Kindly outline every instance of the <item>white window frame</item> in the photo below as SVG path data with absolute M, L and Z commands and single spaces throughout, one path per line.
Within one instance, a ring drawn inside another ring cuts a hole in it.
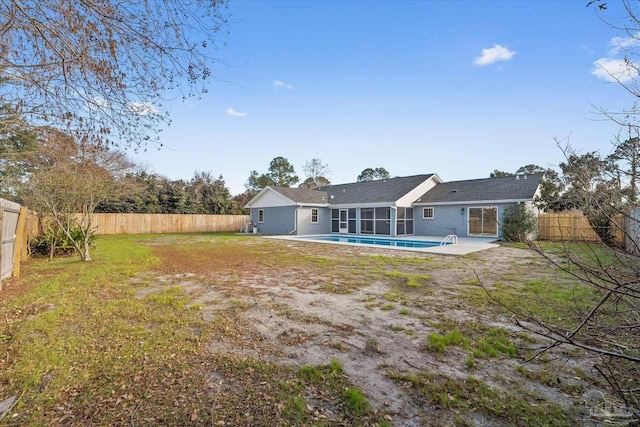
M 431 220 L 435 218 L 435 209 L 432 207 L 423 207 L 422 210 L 422 215 L 423 219 L 427 219 Z M 431 216 L 425 216 L 425 211 L 428 209 L 432 210 L 431 211 Z
M 258 212 L 258 223 L 264 223 L 264 209 L 259 209 Z
M 311 211 L 311 222 L 312 224 L 316 224 L 318 223 L 319 215 L 319 209 L 317 208 L 312 208 Z M 314 213 L 315 215 L 315 222 L 314 219 Z

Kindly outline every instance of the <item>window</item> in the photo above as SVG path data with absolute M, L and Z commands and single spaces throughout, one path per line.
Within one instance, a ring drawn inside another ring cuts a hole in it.
M 379 207 L 377 208 L 361 208 L 360 213 L 360 229 L 361 234 L 370 234 L 389 235 L 391 230 L 390 226 L 391 210 L 389 207 Z
M 263 223 L 264 221 L 264 211 L 263 209 L 259 209 L 258 212 L 258 221 L 259 223 Z
M 374 234 L 374 212 L 375 212 L 374 208 L 361 208 L 360 212 L 361 224 L 360 229 L 362 234 Z
M 316 224 L 314 223 L 318 223 L 318 209 L 316 208 L 312 208 L 311 211 L 311 223 Z
M 468 210 L 468 231 L 469 235 L 488 236 L 498 236 L 498 223 L 497 221 L 498 207 L 470 207 Z
M 409 235 L 414 233 L 413 220 L 413 208 L 397 207 L 396 233 L 398 235 Z
M 434 219 L 434 208 L 432 207 L 425 207 L 427 208 L 423 208 L 423 219 Z

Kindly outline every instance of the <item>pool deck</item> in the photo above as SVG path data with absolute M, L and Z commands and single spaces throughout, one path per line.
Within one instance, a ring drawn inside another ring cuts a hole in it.
M 313 237 L 328 236 L 326 235 L 288 236 L 277 235 L 279 236 L 272 235 L 263 237 L 267 238 L 303 242 L 342 245 L 347 245 L 383 249 L 400 250 L 427 253 L 433 253 L 447 255 L 463 255 L 500 246 L 492 242 L 500 240 L 496 238 L 480 237 L 458 237 L 458 244 L 452 244 L 423 248 L 415 248 L 395 246 L 387 246 L 368 244 L 360 244 L 344 242 L 336 242 L 316 240 L 312 240 Z M 397 240 L 415 240 L 440 242 L 445 238 L 441 236 L 402 236 Z M 332 236 L 347 237 L 375 237 L 375 236 L 343 235 L 332 234 Z M 393 239 L 393 237 L 385 236 L 377 236 L 389 239 Z

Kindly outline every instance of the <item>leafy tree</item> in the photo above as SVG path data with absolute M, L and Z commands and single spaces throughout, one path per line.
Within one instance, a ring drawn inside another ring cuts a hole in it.
M 357 178 L 357 181 L 360 182 L 376 180 L 381 179 L 390 179 L 390 174 L 384 167 L 379 167 L 374 169 L 372 168 L 365 168 Z
M 498 178 L 505 177 L 514 176 L 515 174 L 508 172 L 501 171 L 496 169 L 492 172 L 491 172 L 489 177 L 492 178 Z
M 562 193 L 564 190 L 564 186 L 558 173 L 554 170 L 549 168 L 544 172 L 544 176 L 540 183 L 540 195 L 535 197 L 535 203 L 538 208 L 547 212 L 550 211 L 561 211 L 569 208 L 567 204 L 562 201 Z
M 545 173 L 549 170 L 544 168 L 537 165 L 531 164 L 520 167 L 515 173 L 515 175 L 530 175 L 540 173 Z
M 623 195 L 633 204 L 637 202 L 639 197 L 638 186 L 639 186 L 640 162 L 640 138 L 637 136 L 633 136 L 623 141 L 617 141 L 614 145 L 614 152 L 608 156 L 605 161 L 608 162 L 608 168 L 613 174 Z
M 196 171 L 193 178 L 188 181 L 182 180 L 170 180 L 165 177 L 139 170 L 124 177 L 129 183 L 130 191 L 115 199 L 107 201 L 99 205 L 96 212 L 160 213 L 193 214 L 228 214 L 237 212 L 236 202 L 233 200 L 222 176 L 216 178 L 209 172 L 202 172 Z
M 307 178 L 300 184 L 300 188 L 307 188 L 312 189 L 324 186 L 329 185 L 331 181 L 326 177 L 331 173 L 328 165 L 318 158 L 314 158 L 304 164 L 303 169 Z
M 33 169 L 32 165 L 29 161 L 28 153 L 33 153 L 36 149 L 38 141 L 36 132 L 28 128 L 21 125 L 0 127 L 0 197 L 17 200 L 17 196 L 18 187 L 21 183 Z
M 196 171 L 191 181 L 189 182 L 188 189 L 195 201 L 194 206 L 193 213 L 210 214 L 228 214 L 232 212 L 234 205 L 230 193 L 221 174 L 218 178 L 214 178 L 210 172 L 200 172 Z
M 290 187 L 296 184 L 299 180 L 294 168 L 286 158 L 280 156 L 274 158 L 271 162 L 267 173 L 261 174 L 254 170 L 252 170 L 245 186 L 250 191 L 257 192 L 268 186 Z
M 21 190 L 21 194 L 31 208 L 43 215 L 48 215 L 63 234 L 71 241 L 83 261 L 90 261 L 91 242 L 94 234 L 93 223 L 93 215 L 98 205 L 127 191 L 124 178 L 133 166 L 122 153 L 104 147 L 86 143 L 79 143 L 72 137 L 52 130 L 43 136 L 45 142 L 39 153 L 38 163 Z
M 271 180 L 275 186 L 284 187 L 290 187 L 300 181 L 299 178 L 295 173 L 294 168 L 285 157 L 276 157 L 271 161 L 267 175 Z
M 0 42 L 0 83 L 2 87 L 0 105 L 7 105 L 23 116 L 28 124 L 38 126 L 44 124 L 90 142 L 139 146 L 145 144 L 166 118 L 162 103 L 165 95 L 198 96 L 205 91 L 204 83 L 211 75 L 212 54 L 216 46 L 216 39 L 224 27 L 226 19 L 223 15 L 226 4 L 225 0 L 159 0 L 144 2 L 131 0 L 69 1 L 47 0 L 7 0 L 0 3 L 0 27 L 2 35 Z
M 256 193 L 264 188 L 268 186 L 275 185 L 275 184 L 271 177 L 267 174 L 260 174 L 256 171 L 252 170 L 245 186 L 248 190 Z

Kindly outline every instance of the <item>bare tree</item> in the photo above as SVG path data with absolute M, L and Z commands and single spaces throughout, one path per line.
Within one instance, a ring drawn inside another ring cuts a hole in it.
M 21 194 L 30 207 L 40 214 L 49 216 L 54 223 L 68 238 L 83 261 L 90 261 L 91 240 L 94 232 L 93 215 L 97 206 L 110 199 L 130 191 L 126 174 L 133 170 L 133 164 L 120 152 L 108 149 L 101 145 L 89 144 L 80 144 L 73 138 L 56 131 L 50 131 L 44 133 L 41 149 L 33 155 L 35 167 L 25 184 Z
M 568 240 L 563 243 L 562 250 L 553 251 L 540 242 L 528 241 L 529 247 L 546 258 L 553 266 L 565 272 L 592 289 L 590 304 L 583 301 L 567 307 L 565 316 L 561 319 L 543 318 L 528 311 L 524 308 L 504 305 L 515 314 L 513 318 L 516 324 L 548 339 L 547 343 L 538 349 L 535 357 L 560 345 L 578 347 L 598 357 L 594 367 L 608 382 L 629 407 L 640 408 L 640 251 L 638 236 L 631 232 L 630 222 L 638 222 L 638 215 L 632 213 L 637 209 L 620 186 L 618 180 L 624 161 L 616 162 L 604 161 L 597 152 L 579 154 L 568 144 L 563 149 L 566 161 L 561 164 L 563 185 L 568 189 L 561 195 L 563 204 L 579 210 L 585 214 L 600 237 L 600 242 L 586 242 L 578 240 Z
M 137 147 L 144 146 L 167 118 L 162 102 L 168 96 L 197 96 L 205 91 L 204 82 L 211 77 L 212 54 L 226 21 L 224 14 L 226 0 L 154 0 L 150 1 L 116 0 L 6 0 L 0 2 L 0 104 L 8 106 L 32 125 L 56 128 L 81 140 Z M 11 117 L 0 113 L 0 124 Z
M 324 163 L 321 158 L 314 158 L 304 163 L 303 168 L 306 178 L 300 185 L 301 188 L 308 188 L 312 189 L 331 184 L 328 177 L 331 173 L 328 164 Z

